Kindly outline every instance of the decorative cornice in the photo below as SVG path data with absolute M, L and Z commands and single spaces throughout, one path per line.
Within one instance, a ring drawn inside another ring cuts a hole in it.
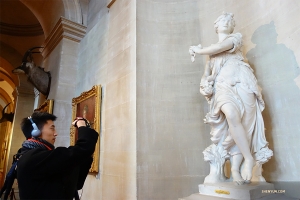
M 63 38 L 65 38 L 79 43 L 85 35 L 86 33 L 86 27 L 82 25 L 67 19 L 63 17 L 61 17 L 56 24 L 49 35 L 46 39 L 43 45 L 44 48 L 42 52 L 43 57 L 46 58 L 52 51 Z
M 40 24 L 26 25 L 20 25 L 10 24 L 2 22 L 0 22 L 0 34 L 2 34 L 14 36 L 36 36 L 43 35 L 44 33 L 42 28 Z

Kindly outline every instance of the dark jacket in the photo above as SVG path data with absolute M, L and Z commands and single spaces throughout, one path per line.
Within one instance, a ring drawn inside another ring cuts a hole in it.
M 75 192 L 82 187 L 92 162 L 92 157 L 98 137 L 98 133 L 92 129 L 84 127 L 80 127 L 78 130 L 78 139 L 75 145 L 67 148 L 65 147 L 58 147 L 53 150 L 46 150 L 39 148 L 33 149 L 28 151 L 22 155 L 18 162 L 17 169 L 17 177 L 19 188 L 20 199 L 25 200 L 40 199 L 38 200 L 49 199 L 55 200 L 68 199 L 73 199 Z

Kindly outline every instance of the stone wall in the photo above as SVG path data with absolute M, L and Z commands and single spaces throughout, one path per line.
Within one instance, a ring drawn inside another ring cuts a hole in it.
M 203 70 L 201 64 L 203 59 L 199 58 L 192 65 L 188 51 L 189 46 L 200 42 L 200 36 L 201 30 L 199 18 L 199 9 L 195 1 L 174 2 L 138 1 L 137 8 L 137 137 L 138 199 L 176 199 L 197 191 L 198 184 L 202 182 L 208 171 L 208 166 L 203 162 L 202 152 L 209 143 L 209 127 L 205 126 L 202 120 L 207 110 L 206 100 L 199 93 L 199 83 Z
M 269 147 L 274 151 L 274 155 L 270 161 L 264 165 L 264 175 L 268 182 L 276 182 L 276 189 L 286 189 L 286 195 L 300 197 L 300 193 L 295 188 L 299 186 L 299 158 L 298 151 L 300 111 L 299 102 L 300 97 L 299 78 L 300 49 L 299 44 L 300 23 L 299 18 L 300 3 L 292 0 L 271 2 L 267 1 L 248 1 L 228 0 L 224 1 L 190 0 L 185 1 L 173 0 L 164 1 L 148 0 L 139 0 L 137 4 L 137 168 L 137 199 L 144 199 L 170 200 L 189 195 L 198 191 L 197 185 L 202 183 L 209 170 L 208 163 L 204 162 L 202 152 L 210 143 L 209 126 L 202 123 L 208 108 L 207 102 L 199 92 L 199 83 L 204 69 L 205 57 L 196 56 L 196 61 L 191 63 L 188 51 L 189 46 L 201 43 L 204 47 L 217 42 L 217 36 L 214 29 L 213 24 L 217 17 L 224 11 L 234 13 L 236 21 L 235 32 L 241 32 L 244 39 L 244 54 L 251 65 L 262 89 L 263 96 L 266 103 L 266 108 L 263 112 L 266 128 L 266 137 L 270 144 Z M 287 182 L 297 182 L 292 185 L 287 186 Z
M 76 97 L 82 92 L 91 89 L 93 85 L 102 85 L 102 95 L 101 116 L 100 173 L 97 175 L 89 175 L 85 183 L 82 193 L 82 199 L 136 199 L 136 18 L 135 1 L 121 0 L 117 0 L 108 10 L 107 5 L 108 0 L 90 0 L 89 5 L 87 34 L 80 44 L 78 62 L 78 69 L 76 85 Z

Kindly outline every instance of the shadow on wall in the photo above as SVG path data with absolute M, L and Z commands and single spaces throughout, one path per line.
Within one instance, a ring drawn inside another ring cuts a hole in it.
M 266 130 L 266 136 L 270 149 L 274 150 L 274 155 L 269 162 L 264 165 L 265 172 L 264 175 L 267 181 L 273 182 L 276 181 L 288 181 L 300 176 L 299 170 L 295 167 L 299 161 L 294 160 L 291 155 L 293 155 L 300 150 L 300 149 L 294 140 L 300 133 L 300 127 L 299 123 L 300 119 L 300 110 L 299 106 L 300 92 L 300 88 L 298 88 L 294 79 L 300 74 L 300 70 L 293 51 L 289 49 L 283 44 L 277 44 L 277 35 L 278 37 L 273 20 L 271 23 L 260 26 L 254 33 L 251 39 L 256 45 L 255 48 L 251 49 L 246 55 L 250 65 L 253 67 L 260 86 L 263 88 L 263 97 L 266 103 L 266 107 L 262 114 L 264 118 Z

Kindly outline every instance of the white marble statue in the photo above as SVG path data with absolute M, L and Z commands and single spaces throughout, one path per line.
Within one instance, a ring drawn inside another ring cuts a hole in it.
M 266 141 L 264 123 L 261 113 L 265 106 L 261 93 L 261 89 L 258 85 L 252 69 L 244 60 L 242 53 L 242 35 L 239 33 L 233 33 L 235 22 L 232 13 L 223 13 L 214 23 L 215 30 L 218 35 L 219 41 L 215 44 L 204 48 L 200 45 L 190 47 L 189 51 L 193 63 L 196 54 L 205 55 L 209 57 L 206 63 L 204 74 L 201 79 L 200 88 L 200 93 L 205 96 L 210 106 L 210 110 L 203 121 L 211 126 L 211 139 L 213 144 L 204 150 L 204 159 L 210 162 L 210 173 L 206 178 L 204 183 L 213 183 L 226 181 L 223 171 L 225 160 L 230 158 L 231 164 L 231 175 L 235 183 L 239 185 L 253 181 L 266 181 L 262 176 L 262 165 L 270 159 L 273 153 L 268 147 L 268 142 Z

